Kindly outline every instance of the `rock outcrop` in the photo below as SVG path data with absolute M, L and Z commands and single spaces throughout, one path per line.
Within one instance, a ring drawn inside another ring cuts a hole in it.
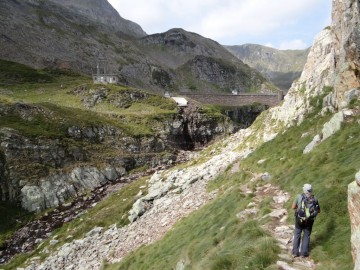
M 164 196 L 168 193 L 181 193 L 190 188 L 192 184 L 198 181 L 206 182 L 212 179 L 221 172 L 225 170 L 229 165 L 239 158 L 243 158 L 252 152 L 250 149 L 240 152 L 231 151 L 234 145 L 230 144 L 225 148 L 229 150 L 213 157 L 206 162 L 200 165 L 187 168 L 164 172 L 156 173 L 151 177 L 148 183 L 148 194 L 138 199 L 133 206 L 129 213 L 129 220 L 132 222 L 145 213 L 154 203 L 154 201 Z M 244 130 L 237 135 L 241 140 L 251 135 L 251 131 Z
M 359 29 L 360 21 L 360 4 L 359 0 L 353 0 L 339 1 L 333 0 L 332 23 L 331 27 L 333 38 L 333 47 L 332 49 L 335 53 L 335 63 L 336 78 L 334 83 L 336 102 L 337 107 L 346 107 L 347 105 L 345 93 L 353 89 L 359 90 L 360 82 L 360 33 Z
M 110 181 L 114 181 L 118 179 L 126 173 L 126 169 L 122 168 L 107 167 L 101 170 L 95 167 L 77 167 L 69 173 L 65 173 L 53 174 L 48 177 L 39 180 L 38 184 L 27 184 L 21 188 L 21 199 L 22 207 L 32 212 L 54 207 L 56 207 L 65 203 L 65 201 L 77 195 L 81 195 L 86 191 L 94 189 L 101 186 Z
M 352 254 L 354 262 L 354 270 L 360 269 L 360 170 L 355 176 L 355 181 L 348 185 L 348 209 L 350 217 L 352 236 L 351 234 Z
M 308 114 L 312 112 L 316 106 L 322 108 L 321 114 L 330 113 L 335 113 L 341 109 L 346 107 L 350 104 L 351 100 L 358 99 L 358 92 L 360 88 L 359 61 L 360 42 L 359 39 L 359 1 L 337 1 L 333 0 L 332 24 L 317 35 L 310 51 L 303 71 L 300 78 L 292 84 L 281 106 L 270 109 L 265 121 L 265 137 L 273 137 L 282 128 L 300 124 Z

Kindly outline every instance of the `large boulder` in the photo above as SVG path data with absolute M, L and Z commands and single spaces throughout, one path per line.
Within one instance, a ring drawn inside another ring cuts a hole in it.
M 360 269 L 360 170 L 355 177 L 355 181 L 348 185 L 348 209 L 350 217 L 351 227 L 351 234 L 352 254 L 354 262 L 354 269 L 356 270 Z

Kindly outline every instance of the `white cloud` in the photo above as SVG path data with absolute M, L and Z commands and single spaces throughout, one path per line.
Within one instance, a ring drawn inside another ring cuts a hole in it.
M 303 41 L 298 39 L 294 40 L 288 41 L 282 41 L 279 46 L 279 49 L 282 50 L 298 50 L 304 49 L 310 46 Z

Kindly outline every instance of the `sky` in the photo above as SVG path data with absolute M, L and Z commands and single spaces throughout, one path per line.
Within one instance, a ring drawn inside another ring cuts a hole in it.
M 117 10 L 121 17 L 132 21 L 140 25 L 147 34 L 163 33 L 173 28 L 182 28 L 187 31 L 196 33 L 216 41 L 223 45 L 240 45 L 248 43 L 264 45 L 278 49 L 304 49 L 311 46 L 316 35 L 323 29 L 331 23 L 331 12 L 332 0 L 129 0 L 107 0 Z

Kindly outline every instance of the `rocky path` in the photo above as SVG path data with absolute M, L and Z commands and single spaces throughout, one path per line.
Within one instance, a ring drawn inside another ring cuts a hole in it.
M 269 183 L 265 183 L 259 176 L 255 176 L 250 182 L 255 182 L 262 181 L 263 183 L 257 185 L 253 202 L 250 203 L 247 208 L 238 214 L 238 218 L 247 218 L 249 215 L 262 219 L 270 217 L 270 221 L 264 224 L 263 228 L 271 234 L 276 239 L 281 250 L 278 260 L 276 263 L 280 270 L 311 270 L 316 269 L 316 265 L 311 258 L 292 258 L 292 245 L 294 225 L 289 225 L 287 222 L 288 215 L 287 211 L 284 207 L 284 205 L 290 198 L 288 193 L 284 192 L 277 187 Z M 271 208 L 271 212 L 265 216 L 257 217 L 256 216 L 259 210 L 259 204 L 265 199 L 269 197 L 272 197 Z M 253 193 L 245 184 L 242 189 L 244 193 Z M 292 220 L 288 221 L 292 223 Z
M 41 265 L 37 258 L 33 258 L 29 265 L 26 269 L 30 270 L 59 269 L 100 269 L 103 261 L 116 262 L 120 260 L 125 255 L 143 245 L 149 244 L 158 240 L 181 218 L 187 215 L 200 207 L 216 196 L 216 192 L 210 193 L 206 193 L 206 186 L 204 182 L 199 181 L 191 186 L 187 191 L 180 194 L 170 194 L 156 201 L 151 209 L 142 216 L 137 221 L 119 229 L 114 225 L 106 230 L 100 227 L 94 229 L 87 234 L 85 238 L 76 240 L 70 243 L 64 245 L 54 254 L 46 259 Z
M 40 262 L 40 258 L 36 257 L 29 260 L 27 264 L 26 270 L 75 269 L 100 269 L 104 261 L 112 263 L 119 261 L 130 252 L 141 246 L 150 244 L 160 239 L 171 229 L 176 222 L 207 203 L 215 197 L 218 192 L 206 193 L 206 187 L 207 183 L 236 160 L 243 158 L 247 153 L 232 152 L 233 146 L 231 140 L 221 153 L 212 157 L 209 161 L 202 164 L 157 175 L 156 179 L 162 184 L 153 186 L 161 189 L 171 183 L 184 185 L 175 189 L 170 189 L 160 197 L 153 200 L 148 210 L 134 222 L 119 229 L 114 225 L 107 229 L 99 227 L 93 229 L 82 239 L 77 239 L 65 244 L 56 251 L 46 258 L 44 262 Z M 288 214 L 283 204 L 289 200 L 289 195 L 269 183 L 260 176 L 255 176 L 251 182 L 241 188 L 243 193 L 255 193 L 253 200 L 244 211 L 237 214 L 237 218 L 244 219 L 249 218 L 262 219 L 270 216 L 269 221 L 264 224 L 263 228 L 271 233 L 278 241 L 281 251 L 277 263 L 278 268 L 284 270 L 293 270 L 316 269 L 316 265 L 311 259 L 303 260 L 299 259 L 293 260 L 291 256 L 292 239 L 293 227 L 286 223 Z M 259 216 L 259 204 L 268 197 L 272 198 L 270 213 L 263 217 Z M 231 170 L 237 170 L 239 164 L 234 164 Z M 256 186 L 255 192 L 247 186 Z M 234 143 L 241 138 L 235 138 Z
M 192 166 L 185 169 L 180 169 L 173 172 L 169 172 L 170 175 L 165 179 L 159 179 L 161 183 L 170 182 L 174 182 L 174 177 L 180 180 L 175 182 L 182 183 L 181 192 L 176 191 L 180 189 L 171 190 L 159 198 L 154 199 L 150 208 L 134 222 L 119 229 L 114 225 L 106 230 L 100 227 L 94 229 L 88 233 L 84 239 L 77 239 L 65 244 L 56 251 L 46 258 L 44 262 L 40 262 L 40 258 L 36 257 L 28 260 L 26 270 L 65 269 L 100 269 L 103 261 L 116 262 L 132 251 L 143 245 L 152 243 L 160 239 L 179 220 L 208 202 L 216 196 L 216 192 L 210 193 L 206 193 L 206 188 L 207 182 L 224 170 L 237 159 L 249 153 L 248 150 L 242 153 L 230 151 L 238 144 L 238 141 L 251 134 L 245 130 L 231 137 L 219 150 L 214 150 L 212 158 L 206 162 L 199 165 Z

